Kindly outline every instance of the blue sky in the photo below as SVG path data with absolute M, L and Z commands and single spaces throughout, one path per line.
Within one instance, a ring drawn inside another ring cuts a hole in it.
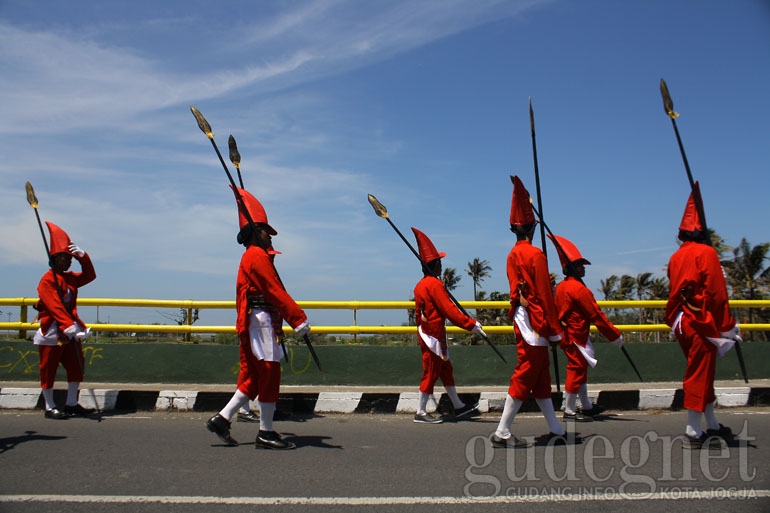
M 518 174 L 534 197 L 535 187 L 528 110 L 530 96 L 534 106 L 544 217 L 553 231 L 572 240 L 592 263 L 585 279 L 594 292 L 609 274 L 663 273 L 690 188 L 669 119 L 663 111 L 658 82 L 665 77 L 680 117 L 677 121 L 692 171 L 701 184 L 709 224 L 734 246 L 745 236 L 753 244 L 770 241 L 769 164 L 770 4 L 764 0 L 692 0 L 621 2 L 608 0 L 268 1 L 61 2 L 0 0 L 0 253 L 1 297 L 33 296 L 47 264 L 34 213 L 25 200 L 24 183 L 30 180 L 38 194 L 41 216 L 63 227 L 94 259 L 98 276 L 81 297 L 232 300 L 241 247 L 236 244 L 237 214 L 224 171 L 188 109 L 193 104 L 205 115 L 225 156 L 230 133 L 239 142 L 245 186 L 261 200 L 276 230 L 277 266 L 290 293 L 298 300 L 407 300 L 421 275 L 418 262 L 385 221 L 375 216 L 365 196 L 370 192 L 386 205 L 393 221 L 411 241 L 410 225 L 425 231 L 463 278 L 454 296 L 472 300 L 472 283 L 463 270 L 476 257 L 490 261 L 493 273 L 481 284 L 484 291 L 508 291 L 504 261 L 515 239 L 508 229 L 512 174 Z M 112 310 L 110 322 L 164 322 L 158 312 Z M 312 324 L 351 324 L 353 315 L 309 310 Z M 359 324 L 399 324 L 405 314 L 359 313 Z M 231 312 L 203 312 L 203 324 L 233 323 Z M 554 249 L 549 247 L 552 271 L 559 271 Z

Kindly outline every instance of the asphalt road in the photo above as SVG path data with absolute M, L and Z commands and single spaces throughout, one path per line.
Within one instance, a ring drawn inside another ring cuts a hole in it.
M 683 451 L 681 443 L 685 412 L 648 413 L 630 412 L 610 414 L 600 421 L 577 425 L 583 443 L 553 447 L 534 439 L 548 430 L 544 420 L 537 414 L 519 414 L 513 427 L 516 434 L 533 442 L 527 449 L 492 449 L 486 438 L 497 425 L 499 414 L 472 421 L 434 425 L 413 424 L 411 416 L 359 414 L 294 417 L 276 423 L 276 428 L 299 446 L 293 451 L 256 450 L 253 443 L 257 428 L 255 424 L 235 423 L 232 433 L 242 444 L 227 448 L 203 426 L 208 413 L 141 413 L 104 415 L 100 420 L 74 418 L 62 421 L 45 419 L 40 411 L 7 411 L 0 413 L 0 512 L 86 511 L 90 512 L 253 511 L 258 508 L 285 511 L 446 511 L 450 512 L 509 511 L 518 504 L 530 511 L 638 511 L 653 508 L 676 508 L 678 513 L 738 510 L 742 512 L 770 512 L 770 408 L 744 408 L 718 411 L 721 421 L 740 435 L 720 450 Z

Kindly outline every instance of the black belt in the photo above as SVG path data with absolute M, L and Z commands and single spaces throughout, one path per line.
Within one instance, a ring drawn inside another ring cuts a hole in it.
M 260 297 L 248 296 L 247 300 L 249 307 L 254 308 L 265 309 L 269 309 L 273 308 L 273 305 L 265 300 L 263 297 L 259 296 Z

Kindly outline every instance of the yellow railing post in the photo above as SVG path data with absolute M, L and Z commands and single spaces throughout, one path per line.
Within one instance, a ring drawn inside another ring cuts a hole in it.
M 22 304 L 20 308 L 20 314 L 19 319 L 20 323 L 27 323 L 28 306 L 26 304 Z M 19 338 L 25 341 L 26 337 L 26 331 L 21 329 L 19 331 Z
M 192 326 L 193 322 L 192 315 L 193 317 L 193 308 L 191 307 L 187 309 L 186 321 L 188 326 Z M 191 341 L 191 331 L 188 331 L 185 335 L 184 339 L 188 342 Z

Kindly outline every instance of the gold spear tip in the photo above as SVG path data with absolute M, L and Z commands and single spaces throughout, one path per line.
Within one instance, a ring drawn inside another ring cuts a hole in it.
M 214 135 L 210 125 L 201 113 L 194 106 L 190 106 L 190 110 L 196 119 L 199 127 L 209 139 L 213 139 Z
M 664 106 L 664 110 L 668 116 L 672 119 L 676 119 L 680 115 L 674 111 L 673 101 L 668 90 L 665 80 L 661 78 L 660 85 L 661 94 L 663 99 Z
M 33 208 L 38 209 L 38 200 L 36 197 L 33 187 L 28 180 L 25 185 L 26 193 L 28 202 Z
M 238 150 L 235 138 L 230 134 L 228 141 L 229 153 L 229 157 L 231 161 L 235 166 L 239 170 L 240 166 L 241 157 Z
M 386 208 L 383 204 L 379 202 L 375 196 L 368 194 L 368 200 L 375 212 L 379 217 L 387 219 L 389 217 L 388 212 Z

